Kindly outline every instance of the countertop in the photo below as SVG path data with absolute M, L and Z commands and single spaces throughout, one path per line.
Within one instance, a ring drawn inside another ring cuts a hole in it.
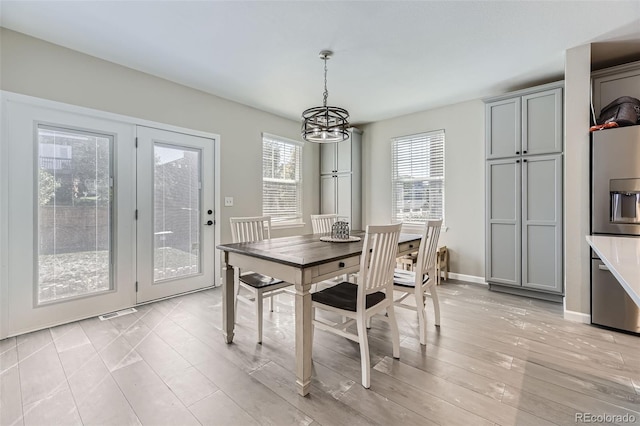
M 600 235 L 586 236 L 586 240 L 604 263 L 610 270 L 635 303 L 640 307 L 640 237 L 620 237 Z

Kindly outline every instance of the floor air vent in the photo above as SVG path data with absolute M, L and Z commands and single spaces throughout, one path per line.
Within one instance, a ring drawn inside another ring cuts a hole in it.
M 138 311 L 134 308 L 129 308 L 123 310 L 106 314 L 99 316 L 99 319 L 103 321 L 133 313 Z

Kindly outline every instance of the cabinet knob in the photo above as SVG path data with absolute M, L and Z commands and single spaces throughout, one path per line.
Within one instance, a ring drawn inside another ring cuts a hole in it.
M 523 154 L 527 154 L 527 151 L 525 150 L 523 150 Z
M 345 263 L 343 262 L 339 262 L 339 266 L 340 268 L 344 268 L 345 267 Z
M 527 162 L 527 159 L 523 159 L 523 162 Z
M 516 155 L 519 155 L 520 153 L 520 151 L 516 151 Z
M 516 163 L 519 163 L 520 161 L 521 160 L 516 160 Z

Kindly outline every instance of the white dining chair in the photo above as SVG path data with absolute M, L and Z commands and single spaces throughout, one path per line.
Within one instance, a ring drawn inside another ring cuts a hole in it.
M 414 271 L 408 271 L 400 269 L 395 269 L 393 290 L 403 295 L 394 301 L 395 306 L 418 311 L 420 343 L 426 346 L 426 300 L 425 293 L 429 291 L 434 304 L 435 325 L 440 326 L 440 314 L 439 301 L 436 286 L 437 282 L 436 261 L 437 250 L 442 220 L 430 220 L 425 224 L 419 248 L 418 255 Z M 413 295 L 415 300 L 415 306 L 402 303 L 406 298 Z
M 314 215 L 310 215 L 312 225 L 313 233 L 316 234 L 324 234 L 331 233 L 333 224 L 338 221 L 338 214 L 322 214 Z M 335 279 L 331 279 L 312 285 L 311 291 L 314 292 L 316 291 L 318 287 L 322 287 L 328 285 L 332 285 L 336 284 L 337 280 Z M 348 276 L 345 274 L 342 279 L 348 282 Z
M 311 219 L 312 227 L 314 234 L 323 233 L 328 233 L 332 232 L 332 225 L 338 221 L 338 214 L 319 214 L 317 215 L 310 215 Z
M 235 304 L 236 309 L 238 300 L 254 306 L 257 323 L 257 329 L 258 343 L 262 343 L 263 317 L 263 303 L 265 298 L 269 298 L 270 306 L 270 311 L 273 311 L 273 297 L 286 291 L 283 289 L 293 284 L 257 273 L 247 271 L 243 272 L 238 268 L 234 268 L 235 272 L 234 276 Z M 271 217 L 267 216 L 261 217 L 234 217 L 230 218 L 233 243 L 250 242 L 262 241 L 270 238 Z M 247 290 L 250 294 L 248 297 L 240 293 L 240 288 Z
M 393 277 L 397 254 L 401 224 L 381 226 L 367 226 L 360 263 L 360 276 L 358 284 L 344 282 L 312 294 L 312 328 L 328 331 L 359 343 L 361 360 L 362 385 L 366 388 L 370 388 L 370 359 L 366 323 L 368 319 L 377 314 L 389 323 L 393 348 L 393 358 L 399 358 L 399 331 L 394 311 L 393 296 Z M 335 313 L 345 318 L 338 324 L 323 318 L 318 318 L 315 311 L 319 309 Z M 357 334 L 352 333 L 346 329 L 356 323 Z

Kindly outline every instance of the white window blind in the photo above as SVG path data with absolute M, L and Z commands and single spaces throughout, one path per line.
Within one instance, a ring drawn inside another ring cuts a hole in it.
M 273 225 L 302 223 L 302 185 L 301 172 L 302 144 L 298 142 L 265 133 L 263 137 L 263 215 L 271 216 Z
M 443 130 L 396 138 L 392 139 L 392 220 L 408 223 L 422 223 L 430 219 L 444 219 L 444 148 L 445 134 Z

